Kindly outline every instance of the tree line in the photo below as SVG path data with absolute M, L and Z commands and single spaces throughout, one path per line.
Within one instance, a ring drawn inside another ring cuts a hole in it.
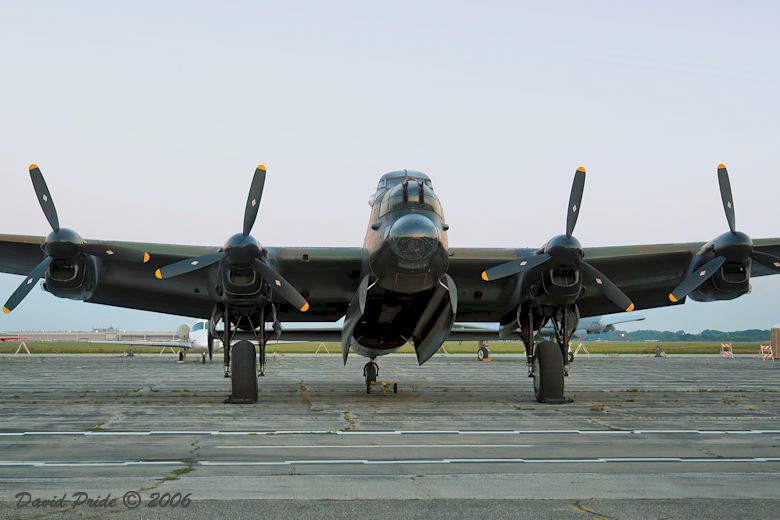
M 707 329 L 697 334 L 686 332 L 682 330 L 676 331 L 643 330 L 629 331 L 622 331 L 618 330 L 597 334 L 586 335 L 585 339 L 591 340 L 626 341 L 642 341 L 655 340 L 667 342 L 672 341 L 701 342 L 768 342 L 770 338 L 770 329 L 751 329 L 735 331 L 723 331 Z

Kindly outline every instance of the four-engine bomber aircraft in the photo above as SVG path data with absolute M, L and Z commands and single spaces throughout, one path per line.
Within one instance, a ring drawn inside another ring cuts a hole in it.
M 257 358 L 251 339 L 259 343 L 259 361 L 262 365 L 266 340 L 281 332 L 280 322 L 334 322 L 345 316 L 341 339 L 344 362 L 351 351 L 370 359 L 363 369 L 367 385 L 376 380 L 378 369 L 375 359 L 412 341 L 420 364 L 427 362 L 448 338 L 456 338 L 453 322 L 499 323 L 499 338 L 519 337 L 525 345 L 528 370 L 538 402 L 564 403 L 564 379 L 569 370 L 567 347 L 580 317 L 685 303 L 686 296 L 699 301 L 734 299 L 750 291 L 750 277 L 780 273 L 780 238 L 754 240 L 736 229 L 734 208 L 726 166 L 718 166 L 718 179 L 729 231 L 709 242 L 584 248 L 573 235 L 580 209 L 586 173 L 582 166 L 576 170 L 569 201 L 565 233 L 554 237 L 539 249 L 449 248 L 442 206 L 427 175 L 410 169 L 384 174 L 370 200 L 372 210 L 362 248 L 263 247 L 250 233 L 256 219 L 266 177 L 266 167 L 258 165 L 251 184 L 241 232 L 231 236 L 222 247 L 90 241 L 59 225 L 58 215 L 39 167 L 29 166 L 35 193 L 52 230 L 47 237 L 0 234 L 0 271 L 27 276 L 2 309 L 10 313 L 42 277 L 44 289 L 57 296 L 95 303 L 208 319 L 208 348 L 211 355 L 215 337 L 232 348 L 223 349 L 225 377 L 232 377 L 231 403 L 257 401 Z M 537 332 L 549 323 L 554 327 L 554 342 Z

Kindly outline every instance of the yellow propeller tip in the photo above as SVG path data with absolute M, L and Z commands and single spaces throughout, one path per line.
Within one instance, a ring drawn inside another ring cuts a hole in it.
M 303 307 L 300 308 L 300 311 L 303 312 L 307 312 L 309 308 L 310 307 L 308 302 L 306 302 Z
M 726 165 L 722 163 L 718 165 L 718 169 L 726 169 Z
M 582 172 L 585 173 L 586 171 L 586 170 L 583 166 L 579 166 L 577 169 L 578 172 Z
M 669 296 L 669 300 L 674 303 L 677 303 L 678 301 L 678 300 L 674 295 L 670 293 Z
M 148 252 L 144 252 L 143 261 L 143 263 L 148 263 L 150 259 L 150 255 Z
M 163 279 L 160 268 L 155 271 L 155 277 L 159 279 Z
M 626 312 L 630 312 L 634 311 L 635 307 L 635 306 L 632 302 L 631 304 L 627 309 L 626 307 Z
M 4 305 L 2 309 L 3 311 L 3 312 L 7 314 L 11 312 L 12 311 L 5 306 Z
M 262 164 L 258 164 L 256 169 L 265 171 L 267 170 L 266 166 Z
M 30 164 L 29 169 L 29 171 L 31 171 L 39 168 L 37 164 Z
M 489 281 L 489 278 L 485 270 L 481 274 L 481 278 L 485 281 Z

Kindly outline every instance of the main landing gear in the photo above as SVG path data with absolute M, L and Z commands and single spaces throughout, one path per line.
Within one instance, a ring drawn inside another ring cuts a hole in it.
M 267 338 L 264 328 L 264 313 L 261 309 L 256 324 L 250 317 L 244 316 L 231 315 L 228 311 L 223 311 L 221 315 L 216 313 L 212 317 L 211 327 L 213 332 L 223 341 L 224 377 L 231 379 L 231 394 L 224 402 L 236 404 L 255 403 L 258 399 L 258 389 L 257 378 L 264 375 L 266 358 L 265 351 Z M 237 329 L 252 331 L 258 344 L 257 355 L 255 345 L 251 341 L 243 340 L 233 343 Z M 216 324 L 221 318 L 223 322 L 223 331 L 220 335 L 216 330 Z
M 526 317 L 527 321 L 522 328 L 520 336 L 525 346 L 528 369 L 528 377 L 533 379 L 534 397 L 539 403 L 556 404 L 562 404 L 567 402 L 564 393 L 564 381 L 569 372 L 568 344 L 573 330 L 570 325 L 576 325 L 578 317 L 578 309 L 574 305 L 555 309 L 549 318 L 553 325 L 555 341 L 550 341 L 535 337 L 535 330 L 533 324 L 533 312 L 529 310 Z
M 386 392 L 388 387 L 392 387 L 393 393 L 397 394 L 397 383 L 392 381 L 377 381 L 379 370 L 378 364 L 372 358 L 364 367 L 363 373 L 366 381 L 366 393 L 370 395 L 372 386 L 377 385 L 381 385 L 383 389 L 383 392 Z

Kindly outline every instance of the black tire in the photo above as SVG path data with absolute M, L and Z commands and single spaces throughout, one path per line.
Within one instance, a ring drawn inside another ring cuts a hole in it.
M 367 394 L 370 394 L 371 392 L 371 386 L 372 386 L 370 382 L 367 382 L 366 385 L 366 390 Z
M 241 340 L 231 347 L 231 372 L 232 392 L 228 402 L 238 404 L 256 403 L 258 399 L 258 391 L 256 367 L 256 359 L 255 346 L 249 341 Z
M 549 341 L 540 341 L 536 347 L 536 355 L 534 361 L 534 392 L 537 402 L 551 404 L 560 404 L 565 403 L 564 392 L 564 366 L 563 357 L 560 348 L 555 342 Z
M 479 361 L 482 361 L 489 358 L 489 351 L 487 347 L 483 346 L 478 349 L 477 356 Z
M 397 384 L 398 383 L 394 383 L 393 386 L 393 393 L 396 394 L 397 394 L 397 389 L 398 391 Z
M 377 364 L 372 361 L 366 364 L 364 369 L 364 373 L 367 383 L 371 382 L 375 382 L 377 380 L 379 368 Z

